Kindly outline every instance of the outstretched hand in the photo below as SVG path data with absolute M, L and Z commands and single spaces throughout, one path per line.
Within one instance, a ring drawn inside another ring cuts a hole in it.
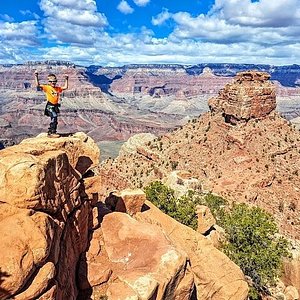
M 35 76 L 38 76 L 39 74 L 36 70 L 34 73 Z
M 64 75 L 64 77 L 67 81 L 69 77 L 68 75 Z

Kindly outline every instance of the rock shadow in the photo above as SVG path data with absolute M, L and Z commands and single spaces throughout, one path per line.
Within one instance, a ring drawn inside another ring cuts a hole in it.
M 2 283 L 4 282 L 4 279 L 2 278 L 9 277 L 9 274 L 6 272 L 1 271 L 1 267 L 0 269 L 0 299 L 4 299 L 4 297 L 7 298 L 5 297 L 10 295 L 10 294 L 7 290 L 2 287 Z

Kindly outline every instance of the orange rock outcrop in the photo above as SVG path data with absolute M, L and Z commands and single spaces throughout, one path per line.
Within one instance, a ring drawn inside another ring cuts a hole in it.
M 145 196 L 142 191 L 121 191 L 116 194 L 118 198 L 114 205 L 108 206 L 104 198 L 100 199 L 102 184 L 106 181 L 93 171 L 99 162 L 99 149 L 92 139 L 81 132 L 73 135 L 54 139 L 42 134 L 35 138 L 26 140 L 20 144 L 0 151 L 0 227 L 1 241 L 0 264 L 0 299 L 37 299 L 58 300 L 87 299 L 91 294 L 94 298 L 107 296 L 111 299 L 128 296 L 144 299 L 187 299 L 196 294 L 198 299 L 247 299 L 248 286 L 240 269 L 200 234 L 180 224 L 164 214 L 145 200 Z

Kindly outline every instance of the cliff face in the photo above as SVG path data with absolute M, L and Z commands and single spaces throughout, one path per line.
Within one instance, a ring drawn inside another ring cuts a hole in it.
M 108 174 L 112 171 L 116 180 L 118 173 L 121 179 L 125 175 L 130 184 L 134 186 L 143 186 L 156 179 L 161 179 L 174 169 L 181 170 L 189 170 L 191 175 L 199 179 L 205 190 L 212 191 L 232 201 L 251 203 L 262 207 L 274 215 L 280 225 L 281 232 L 295 238 L 299 238 L 300 230 L 299 207 L 300 196 L 298 186 L 298 182 L 300 154 L 298 150 L 300 145 L 300 132 L 274 110 L 275 104 L 274 86 L 267 81 L 268 75 L 255 72 L 240 73 L 218 96 L 210 101 L 212 111 L 188 123 L 181 128 L 137 147 L 135 153 L 126 151 L 126 143 L 117 160 L 107 161 L 102 167 L 102 171 Z
M 267 73 L 259 72 L 242 72 L 237 74 L 233 84 L 229 84 L 222 89 L 217 97 L 209 99 L 209 106 L 211 111 L 223 114 L 226 121 L 235 124 L 240 121 L 248 121 L 252 118 L 260 119 L 270 114 L 276 107 L 276 103 L 275 86 L 267 80 L 271 78 Z
M 25 140 L 19 145 L 1 150 L 0 163 L 0 221 L 1 241 L 0 264 L 0 299 L 69 299 L 69 300 L 106 297 L 117 299 L 125 297 L 162 300 L 169 299 L 225 299 L 242 300 L 247 298 L 248 287 L 239 268 L 220 252 L 201 234 L 180 224 L 164 214 L 145 200 L 145 194 L 140 190 L 131 191 L 125 190 L 111 198 L 101 198 L 101 192 L 105 178 L 92 172 L 92 167 L 99 163 L 99 150 L 93 140 L 83 133 L 77 133 L 73 135 L 57 138 L 48 138 L 44 133 L 35 138 Z
M 63 84 L 62 78 L 64 74 L 69 75 L 69 89 L 62 94 L 62 103 L 60 116 L 58 130 L 63 133 L 82 131 L 89 133 L 96 141 L 103 140 L 125 140 L 135 133 L 149 131 L 156 133 L 162 133 L 175 126 L 178 122 L 178 118 L 166 115 L 161 122 L 153 121 L 152 113 L 146 113 L 145 116 L 139 116 L 140 112 L 135 107 L 131 108 L 125 103 L 121 101 L 115 102 L 102 92 L 100 88 L 92 84 L 86 72 L 86 68 L 63 62 L 45 62 L 41 63 L 29 63 L 25 65 L 4 66 L 0 66 L 0 131 L 1 139 L 5 145 L 11 145 L 19 142 L 23 139 L 47 130 L 50 119 L 44 116 L 45 97 L 42 92 L 36 91 L 33 74 L 36 69 L 40 74 L 41 83 L 47 83 L 47 74 L 52 73 L 57 75 L 59 85 Z

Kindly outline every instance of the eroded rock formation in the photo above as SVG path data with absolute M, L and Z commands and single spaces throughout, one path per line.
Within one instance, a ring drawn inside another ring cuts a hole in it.
M 190 118 L 208 111 L 207 101 L 209 97 L 216 96 L 221 88 L 227 83 L 231 81 L 233 75 L 239 70 L 247 69 L 247 65 L 233 65 L 215 64 L 194 66 L 172 65 L 135 65 L 111 68 L 105 68 L 93 66 L 87 68 L 62 61 L 48 61 L 44 62 L 32 62 L 21 65 L 0 65 L 0 139 L 6 145 L 12 145 L 26 138 L 34 136 L 48 128 L 48 118 L 43 115 L 45 100 L 43 93 L 36 91 L 32 74 L 36 70 L 40 72 L 41 83 L 46 83 L 47 74 L 56 73 L 59 80 L 58 84 L 62 84 L 62 74 L 69 74 L 69 89 L 63 93 L 63 100 L 60 117 L 59 130 L 64 133 L 82 131 L 88 134 L 96 141 L 124 141 L 136 133 L 149 132 L 156 134 L 163 134 L 174 128 L 183 124 Z M 287 68 L 251 65 L 252 69 L 256 67 L 261 70 L 270 70 L 274 79 L 282 79 L 283 83 L 289 83 L 290 88 L 282 86 L 279 82 L 275 82 L 278 95 L 278 108 L 286 116 L 299 124 L 299 108 L 298 101 L 300 89 L 295 85 L 299 71 L 299 66 L 291 66 Z
M 256 72 L 242 72 L 220 92 L 219 97 L 210 100 L 212 111 L 192 120 L 177 130 L 154 139 L 139 146 L 135 153 L 127 153 L 123 152 L 113 161 L 109 161 L 102 165 L 100 172 L 113 173 L 116 185 L 112 184 L 110 188 L 118 188 L 117 183 L 122 182 L 121 178 L 126 177 L 128 185 L 137 187 L 145 186 L 154 180 L 161 180 L 169 176 L 172 171 L 189 171 L 190 176 L 198 179 L 203 191 L 212 191 L 229 200 L 254 204 L 262 207 L 274 215 L 280 227 L 282 233 L 295 238 L 299 238 L 300 230 L 300 217 L 299 213 L 300 195 L 298 185 L 300 170 L 299 160 L 300 132 L 275 111 L 276 104 L 274 90 L 274 85 L 267 80 L 268 74 Z
M 43 134 L 34 139 L 26 140 L 20 145 L 1 150 L 0 165 L 0 218 L 1 226 L 0 281 L 0 299 L 12 298 L 13 294 L 15 299 L 31 299 L 41 297 L 48 299 L 75 299 L 77 294 L 76 279 L 76 265 L 82 252 L 86 250 L 88 242 L 88 223 L 91 206 L 86 200 L 84 190 L 81 181 L 82 176 L 88 169 L 99 162 L 99 149 L 89 137 L 81 132 L 70 137 L 62 137 L 58 139 L 52 139 Z
M 102 185 L 105 180 L 95 173 L 95 166 L 99 161 L 99 150 L 93 140 L 83 133 L 77 133 L 73 135 L 54 139 L 42 134 L 35 138 L 24 140 L 21 144 L 1 150 L 0 165 L 0 227 L 1 241 L 0 264 L 0 299 L 61 299 L 87 299 L 91 296 L 98 298 L 106 296 L 110 299 L 124 299 L 128 296 L 138 299 L 204 299 L 247 299 L 248 286 L 239 268 L 220 252 L 202 235 L 168 217 L 145 200 L 145 194 L 139 190 L 134 191 L 126 190 L 117 192 L 113 201 L 104 198 L 100 199 Z
M 220 91 L 218 96 L 209 100 L 209 107 L 212 112 L 219 112 L 223 113 L 225 120 L 230 123 L 234 124 L 240 121 L 247 121 L 252 118 L 261 118 L 266 116 L 276 109 L 276 103 L 275 86 L 269 81 L 270 77 L 268 73 L 253 71 L 249 71 L 247 72 L 241 72 L 237 74 L 233 83 L 227 85 Z

